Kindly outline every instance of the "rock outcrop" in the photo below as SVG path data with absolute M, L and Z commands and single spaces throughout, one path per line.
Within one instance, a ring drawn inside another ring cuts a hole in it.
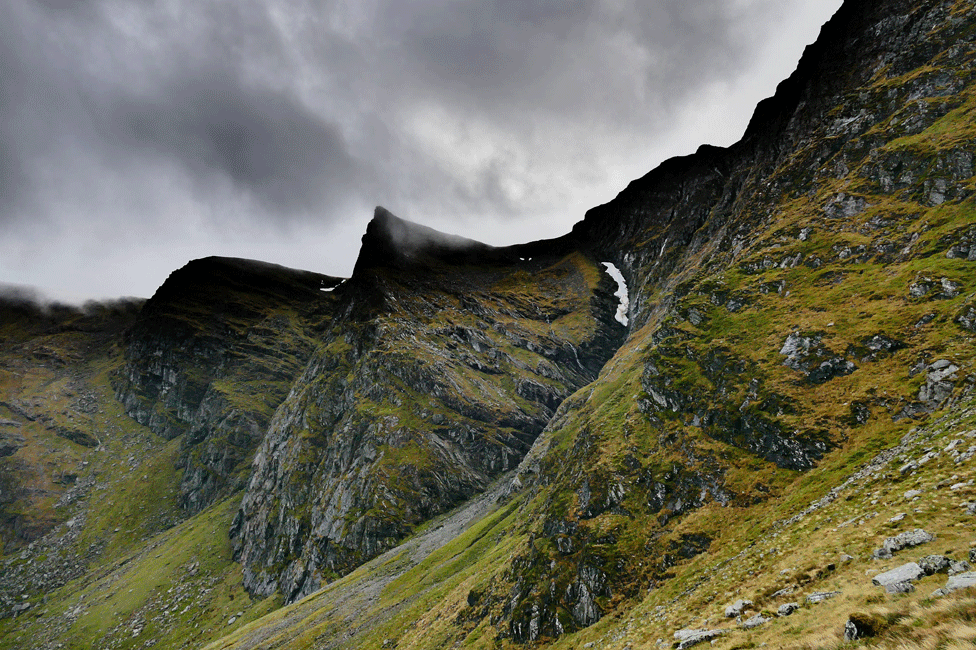
M 143 307 L 136 322 L 125 336 L 125 366 L 115 381 L 116 394 L 130 416 L 167 440 L 182 436 L 180 465 L 185 468 L 180 487 L 182 503 L 189 513 L 197 512 L 221 496 L 244 486 L 253 452 L 263 438 L 272 414 L 287 394 L 314 348 L 316 336 L 330 321 L 334 299 L 329 291 L 340 279 L 259 262 L 229 258 L 208 258 L 194 261 L 174 272 Z
M 519 260 L 513 252 L 452 238 L 406 222 L 379 208 L 363 239 L 363 247 L 353 277 L 337 290 L 337 316 L 270 424 L 267 435 L 256 456 L 250 483 L 231 533 L 249 591 L 262 596 L 280 589 L 287 601 L 297 599 L 396 544 L 418 524 L 480 493 L 493 478 L 516 467 L 567 395 L 593 380 L 620 343 L 625 328 L 614 320 L 616 283 L 595 262 L 579 254 L 541 251 L 530 260 Z

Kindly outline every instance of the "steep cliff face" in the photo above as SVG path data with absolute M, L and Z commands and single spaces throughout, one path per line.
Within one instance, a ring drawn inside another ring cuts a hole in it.
M 673 564 L 676 548 L 700 554 L 708 544 L 685 544 L 686 538 L 708 541 L 717 532 L 690 515 L 705 506 L 746 506 L 780 495 L 798 471 L 811 470 L 825 454 L 889 434 L 893 421 L 932 413 L 972 387 L 972 339 L 966 334 L 975 276 L 967 240 L 976 211 L 974 207 L 974 10 L 970 3 L 933 2 L 849 2 L 826 26 L 793 75 L 758 110 L 743 140 L 727 150 L 704 146 L 696 154 L 668 162 L 632 184 L 611 203 L 591 210 L 571 235 L 581 249 L 618 263 L 631 286 L 633 333 L 591 395 L 548 429 L 519 471 L 518 485 L 528 485 L 540 526 L 532 529 L 536 539 L 513 561 L 496 586 L 495 619 L 502 622 L 502 635 L 521 641 L 552 637 L 595 623 L 617 598 L 659 585 Z
M 222 495 L 243 487 L 250 457 L 263 436 L 274 411 L 283 400 L 311 354 L 317 333 L 329 325 L 334 300 L 329 291 L 340 279 L 253 261 L 225 258 L 196 259 L 172 274 L 141 310 L 139 317 L 126 336 L 125 365 L 115 382 L 116 393 L 130 417 L 167 439 L 183 436 L 179 464 L 183 469 L 180 501 L 189 512 L 197 512 Z
M 129 414 L 158 433 L 117 433 L 113 402 L 93 413 L 82 379 L 115 371 L 114 338 L 135 316 L 125 310 L 91 330 L 24 331 L 25 318 L 0 319 L 0 389 L 0 484 L 5 545 L 16 546 L 50 528 L 51 521 L 13 521 L 7 467 L 30 459 L 46 490 L 35 505 L 58 496 L 44 452 L 74 464 L 91 502 L 55 532 L 113 563 L 98 588 L 72 587 L 32 619 L 0 620 L 16 639 L 48 638 L 84 647 L 144 645 L 143 622 L 175 648 L 233 632 L 219 647 L 518 647 L 528 642 L 563 647 L 656 647 L 673 633 L 725 621 L 714 646 L 820 647 L 856 608 L 884 607 L 890 620 L 911 619 L 877 647 L 902 647 L 925 618 L 934 642 L 971 637 L 971 594 L 940 602 L 930 590 L 881 597 L 860 587 L 882 566 L 873 551 L 896 533 L 929 526 L 955 572 L 971 554 L 976 488 L 969 479 L 976 454 L 976 177 L 976 8 L 963 0 L 850 1 L 830 23 L 774 97 L 762 103 L 740 144 L 667 161 L 557 239 L 500 249 L 415 226 L 379 208 L 367 231 L 353 277 L 345 281 L 238 260 L 201 260 L 174 274 L 146 306 L 125 338 L 125 364 L 114 385 Z M 84 572 L 81 561 L 52 581 L 45 573 L 62 558 L 40 543 L 4 564 L 0 604 L 12 616 L 41 601 L 41 586 L 22 596 L 21 582 L 55 586 Z M 765 620 L 745 633 L 723 618 L 719 602 L 755 599 L 758 613 L 791 604 L 797 618 Z M 278 607 L 279 597 L 245 604 L 238 572 L 252 597 L 280 593 L 287 602 L 333 584 L 248 631 L 229 628 Z M 615 286 L 600 262 L 620 266 L 630 288 L 629 327 L 615 322 Z M 144 509 L 180 481 L 180 503 Z M 147 470 L 131 450 L 149 439 L 155 447 Z M 157 580 L 158 543 L 168 555 L 166 578 Z M 79 615 L 88 606 L 104 618 L 102 628 Z M 243 487 L 242 501 L 207 503 Z M 141 549 L 119 563 L 109 549 Z M 118 587 L 118 575 L 126 577 L 142 596 Z M 106 477 L 126 496 L 116 504 Z M 812 598 L 844 590 L 831 604 Z M 201 600 L 186 604 L 191 583 Z
M 232 532 L 249 591 L 265 596 L 279 589 L 292 601 L 396 544 L 417 525 L 479 493 L 494 477 L 515 467 L 566 396 L 592 380 L 620 342 L 625 328 L 614 320 L 616 284 L 596 263 L 581 255 L 546 255 L 519 259 L 515 253 L 451 239 L 404 222 L 380 209 L 366 234 L 354 277 L 337 289 L 337 316 L 303 373 L 276 414 L 255 460 L 252 477 Z

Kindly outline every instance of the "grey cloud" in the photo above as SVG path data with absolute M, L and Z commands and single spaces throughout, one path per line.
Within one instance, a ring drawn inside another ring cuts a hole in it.
M 111 124 L 142 147 L 176 161 L 195 177 L 206 180 L 213 173 L 222 174 L 260 199 L 270 211 L 311 211 L 327 200 L 338 200 L 358 182 L 359 166 L 347 150 L 341 134 L 331 125 L 286 93 L 247 87 L 238 81 L 215 75 L 209 78 L 183 78 L 162 89 L 158 96 L 120 102 Z
M 403 5 L 389 0 L 381 14 L 387 18 L 381 28 L 398 41 L 396 48 L 402 57 L 395 73 L 422 80 L 416 87 L 482 110 L 549 110 L 571 116 L 581 114 L 634 124 L 647 114 L 647 100 L 674 103 L 709 79 L 729 74 L 749 51 L 752 44 L 739 44 L 731 37 L 737 20 L 756 19 L 757 7 L 739 4 L 737 10 L 723 0 L 698 0 L 682 2 L 614 2 L 599 6 L 595 1 L 567 3 L 497 0 L 492 2 L 464 3 L 431 0 Z
M 306 104 L 288 81 L 292 76 L 282 38 L 263 4 L 251 2 L 221 2 L 168 14 L 153 3 L 127 7 L 143 24 L 126 34 L 113 20 L 111 2 L 44 0 L 43 5 L 22 1 L 1 30 L 0 59 L 0 189 L 0 218 L 8 221 L 18 214 L 37 220 L 45 213 L 45 190 L 38 167 L 53 172 L 47 176 L 77 178 L 98 172 L 99 165 L 123 175 L 140 173 L 154 159 L 164 158 L 191 180 L 203 198 L 223 177 L 256 199 L 267 215 L 280 220 L 294 214 L 320 212 L 324 203 L 342 203 L 356 191 L 369 191 L 370 171 L 350 154 L 338 126 Z M 77 167 L 65 149 L 89 157 L 90 164 Z
M 836 0 L 413 0 L 6 0 L 0 27 L 0 225 L 6 226 L 6 273 L 22 283 L 20 269 L 58 245 L 111 251 L 146 238 L 145 249 L 166 245 L 153 236 L 165 230 L 181 255 L 186 242 L 217 248 L 245 230 L 227 227 L 246 218 L 255 233 L 272 226 L 282 238 L 305 227 L 340 230 L 350 220 L 368 221 L 370 208 L 380 203 L 405 218 L 435 220 L 439 229 L 482 224 L 549 218 L 555 235 L 656 162 L 645 151 L 667 149 L 676 121 L 710 82 L 732 79 L 755 58 L 759 45 L 743 35 L 761 33 L 795 5 L 840 4 Z M 357 236 L 340 254 L 355 256 Z M 151 285 L 131 293 L 152 294 Z

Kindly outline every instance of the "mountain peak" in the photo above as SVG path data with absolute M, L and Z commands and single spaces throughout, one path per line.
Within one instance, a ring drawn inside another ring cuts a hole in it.
M 362 239 L 362 245 L 353 276 L 371 268 L 384 267 L 401 268 L 426 265 L 437 262 L 448 263 L 459 263 L 481 260 L 495 248 L 478 241 L 439 231 L 398 217 L 382 206 L 378 205 Z

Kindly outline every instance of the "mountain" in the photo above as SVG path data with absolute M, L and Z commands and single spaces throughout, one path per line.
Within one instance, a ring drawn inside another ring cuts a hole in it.
M 351 277 L 344 280 L 245 260 L 199 259 L 174 273 L 149 301 L 71 310 L 4 304 L 0 429 L 4 555 L 0 579 L 0 638 L 6 647 L 423 648 L 602 647 L 836 647 L 850 640 L 886 648 L 972 647 L 976 551 L 976 401 L 973 362 L 976 331 L 976 71 L 976 7 L 958 0 L 848 0 L 772 97 L 761 103 L 740 142 L 664 162 L 559 238 L 500 248 L 433 231 L 376 208 Z M 607 266 L 618 268 L 625 281 L 628 317 L 618 319 L 618 287 Z

